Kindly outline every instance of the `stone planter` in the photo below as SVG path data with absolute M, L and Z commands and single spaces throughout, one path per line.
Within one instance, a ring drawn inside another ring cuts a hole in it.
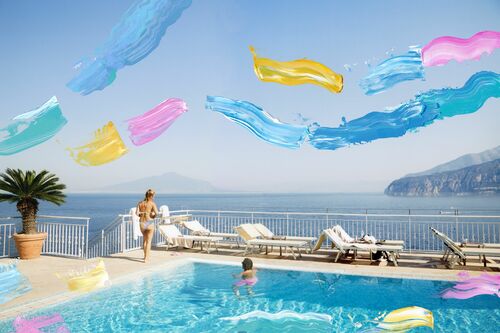
M 32 259 L 40 257 L 40 256 L 44 241 L 47 237 L 47 232 L 31 234 L 17 234 L 17 233 L 13 235 L 20 259 Z

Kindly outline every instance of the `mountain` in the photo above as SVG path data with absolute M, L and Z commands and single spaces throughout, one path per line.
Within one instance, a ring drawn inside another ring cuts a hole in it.
M 169 172 L 159 176 L 153 176 L 140 179 L 104 187 L 99 189 L 100 192 L 140 193 L 145 192 L 148 188 L 152 188 L 158 193 L 209 193 L 218 192 L 222 191 L 213 186 L 213 185 L 206 181 L 196 179 L 183 176 L 173 172 Z
M 498 147 L 487 150 L 480 153 L 470 154 L 464 155 L 458 158 L 425 171 L 406 175 L 405 177 L 413 177 L 425 175 L 429 175 L 443 172 L 461 169 L 469 166 L 476 165 L 495 160 L 500 158 L 500 145 Z
M 500 158 L 496 160 L 471 166 L 456 170 L 427 175 L 411 177 L 404 177 L 391 183 L 385 190 L 385 194 L 393 196 L 428 196 L 451 195 L 472 195 L 495 194 L 500 194 Z

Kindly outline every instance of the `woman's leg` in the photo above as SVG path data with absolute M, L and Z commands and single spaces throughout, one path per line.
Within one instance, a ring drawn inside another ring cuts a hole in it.
M 154 228 L 153 226 L 149 226 L 145 231 L 145 236 L 144 234 L 145 241 L 145 245 L 144 249 L 145 255 L 145 261 L 149 259 L 149 256 L 151 248 L 152 240 L 154 232 Z

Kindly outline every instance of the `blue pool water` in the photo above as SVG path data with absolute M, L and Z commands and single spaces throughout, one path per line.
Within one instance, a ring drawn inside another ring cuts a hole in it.
M 436 332 L 497 332 L 500 325 L 500 298 L 493 296 L 478 296 L 468 300 L 441 299 L 437 295 L 443 290 L 453 285 L 449 282 L 422 280 L 380 278 L 281 270 L 263 269 L 258 271 L 259 282 L 254 286 L 255 296 L 249 297 L 242 289 L 242 299 L 235 298 L 230 285 L 235 281 L 231 274 L 240 272 L 240 266 L 234 266 L 187 262 L 173 268 L 169 267 L 141 278 L 88 294 L 63 304 L 25 315 L 29 318 L 42 315 L 60 313 L 71 332 L 299 332 L 360 332 L 374 326 L 373 319 L 398 308 L 410 306 L 420 306 L 433 312 Z M 0 322 L 0 332 L 13 331 L 12 320 Z M 288 310 L 294 317 L 278 317 L 266 319 L 266 314 L 273 314 Z M 250 313 L 260 313 L 264 316 L 251 315 L 242 320 L 229 320 Z M 419 327 L 410 332 L 433 332 L 429 327 Z

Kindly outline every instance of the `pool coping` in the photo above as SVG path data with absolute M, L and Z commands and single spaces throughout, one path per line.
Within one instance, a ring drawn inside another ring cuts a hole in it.
M 318 263 L 310 264 L 278 259 L 269 264 L 269 259 L 260 259 L 254 258 L 256 268 L 280 270 L 311 272 L 330 274 L 339 274 L 353 276 L 366 276 L 379 278 L 405 279 L 443 281 L 457 281 L 457 275 L 444 275 L 440 272 L 431 272 L 421 273 L 417 275 L 411 269 L 407 271 L 395 270 L 389 267 L 382 273 L 378 270 L 376 272 L 369 268 L 360 266 L 339 267 L 332 265 L 318 265 Z M 126 273 L 110 280 L 111 284 L 110 288 L 121 285 L 168 268 L 176 267 L 192 263 L 199 263 L 237 266 L 241 265 L 241 257 L 224 257 L 222 260 L 219 255 L 216 259 L 208 258 L 204 257 L 192 256 L 184 256 L 171 259 L 140 271 Z M 4 322 L 27 313 L 49 307 L 56 306 L 74 299 L 104 290 L 100 288 L 89 292 L 81 293 L 69 291 L 60 292 L 53 295 L 30 300 L 0 312 L 0 322 Z

